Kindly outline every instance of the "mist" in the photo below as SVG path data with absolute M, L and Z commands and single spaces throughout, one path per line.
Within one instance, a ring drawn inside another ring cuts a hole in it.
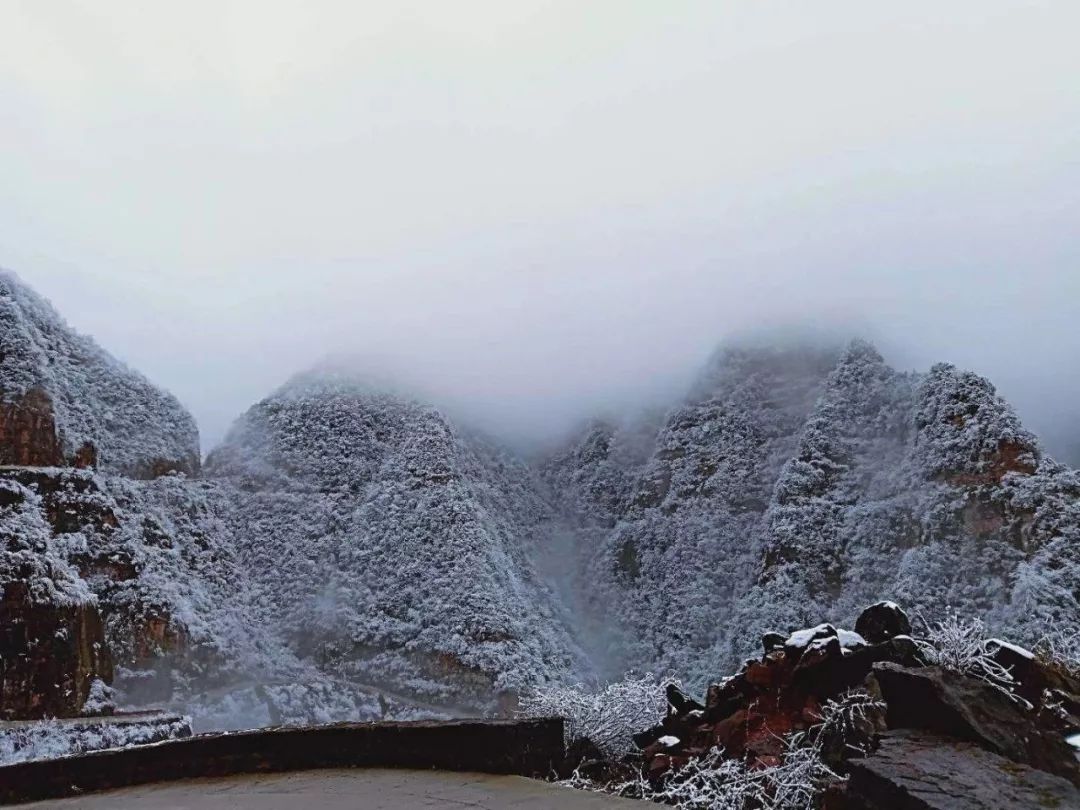
M 1080 464 L 1080 50 L 1080 6 L 1071 2 L 731 3 L 538 2 L 376 3 L 191 2 L 180 5 L 36 1 L 4 3 L 0 78 L 0 260 L 51 300 L 73 325 L 177 395 L 196 415 L 209 451 L 239 414 L 295 374 L 329 356 L 346 356 L 374 373 L 396 377 L 513 442 L 548 440 L 591 413 L 674 400 L 720 341 L 758 330 L 795 329 L 836 338 L 867 336 L 901 369 L 948 361 L 989 376 L 1056 457 Z

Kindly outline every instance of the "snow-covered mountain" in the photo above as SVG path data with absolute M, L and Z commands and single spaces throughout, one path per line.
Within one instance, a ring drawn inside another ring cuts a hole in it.
M 1034 641 L 1049 624 L 1080 629 L 1080 475 L 1048 458 L 987 380 L 942 364 L 923 374 L 893 371 L 870 345 L 857 341 L 844 350 L 741 346 L 719 351 L 681 405 L 643 418 L 590 423 L 576 440 L 542 459 L 526 461 L 427 405 L 330 366 L 300 375 L 243 414 L 200 471 L 194 420 L 177 402 L 65 325 L 53 309 L 9 274 L 0 276 L 0 464 L 0 622 L 27 622 L 71 640 L 70 690 L 76 703 L 111 672 L 125 704 L 166 703 L 194 714 L 196 728 L 482 712 L 512 706 L 517 690 L 531 683 L 646 670 L 675 672 L 696 687 L 736 666 L 757 630 L 789 631 L 828 618 L 847 625 L 863 605 L 890 597 L 932 618 L 951 610 L 976 615 L 1022 641 Z M 5 671 L 1 710 L 29 683 L 60 683 L 52 672 Z M 46 648 L 22 649 L 23 635 L 0 631 L 0 661 L 46 661 Z
M 321 369 L 298 377 L 244 415 L 208 460 L 206 473 L 226 490 L 235 507 L 227 517 L 240 559 L 253 582 L 259 619 L 276 628 L 295 652 L 338 679 L 366 684 L 447 707 L 486 707 L 493 695 L 508 694 L 541 676 L 580 670 L 581 659 L 550 589 L 537 577 L 534 562 L 555 519 L 530 468 L 486 440 L 455 428 L 434 408 L 370 388 L 349 374 Z
M 1075 627 L 1080 621 L 1080 475 L 1048 458 L 987 380 L 942 364 L 923 374 L 899 373 L 888 367 L 871 345 L 856 341 L 843 351 L 738 347 L 718 353 L 684 405 L 673 410 L 655 433 L 647 456 L 625 451 L 643 445 L 640 426 L 590 426 L 575 446 L 548 461 L 544 474 L 589 541 L 583 549 L 583 586 L 594 614 L 619 618 L 620 633 L 604 657 L 670 669 L 699 684 L 729 669 L 748 653 L 756 631 L 788 630 L 828 618 L 849 625 L 861 605 L 891 597 L 932 618 L 951 610 L 980 617 L 1022 639 L 1035 642 L 1050 618 Z

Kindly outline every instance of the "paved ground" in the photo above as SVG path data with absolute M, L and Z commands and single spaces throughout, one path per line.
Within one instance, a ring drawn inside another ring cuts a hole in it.
M 643 804 L 597 794 L 585 793 L 521 777 L 406 770 L 356 769 L 312 771 L 171 782 L 100 793 L 83 797 L 21 805 L 25 808 L 54 808 L 58 810 L 120 810 L 131 807 L 152 810 L 206 810 L 223 808 L 279 810 L 412 810 L 416 808 L 477 808 L 481 810 L 555 808 L 642 808 Z

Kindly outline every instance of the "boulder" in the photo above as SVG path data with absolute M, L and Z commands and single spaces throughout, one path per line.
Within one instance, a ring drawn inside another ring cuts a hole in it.
M 1073 751 L 1058 731 L 1040 725 L 1037 714 L 1016 698 L 990 683 L 936 667 L 908 668 L 889 662 L 874 664 L 874 673 L 888 707 L 889 728 L 914 728 L 928 730 L 974 743 L 1011 760 L 1064 777 L 1080 786 L 1080 766 Z
M 1015 692 L 1037 707 L 1042 703 L 1046 691 L 1053 692 L 1056 700 L 1071 706 L 1080 706 L 1080 679 L 1061 666 L 1047 661 L 1028 650 L 1000 639 L 991 639 L 988 644 L 992 658 L 999 664 L 1007 669 L 1016 683 Z
M 666 691 L 666 695 L 669 705 L 674 712 L 678 714 L 686 714 L 695 711 L 704 711 L 705 707 L 700 703 L 687 695 L 679 687 L 674 684 L 669 684 Z
M 916 731 L 895 731 L 882 735 L 877 751 L 867 758 L 849 761 L 850 778 L 842 799 L 827 801 L 828 810 L 844 807 L 853 810 L 983 810 L 992 807 L 996 810 L 1027 810 L 1034 808 L 1080 808 L 1080 791 L 1067 780 L 1010 760 L 969 743 Z
M 897 636 L 908 636 L 911 632 L 911 624 L 905 612 L 895 602 L 883 601 L 870 606 L 863 611 L 858 618 L 855 625 L 855 632 L 872 644 L 884 642 Z
M 782 648 L 786 639 L 784 635 L 774 632 L 764 633 L 762 640 L 762 644 L 765 655 L 776 649 Z

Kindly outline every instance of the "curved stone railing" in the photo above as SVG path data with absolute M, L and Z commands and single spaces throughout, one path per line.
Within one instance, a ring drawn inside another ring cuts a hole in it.
M 353 723 L 311 727 L 290 727 L 199 736 L 131 748 L 102 751 L 52 760 L 33 761 L 0 767 L 0 804 L 12 804 L 177 779 L 326 768 L 385 767 L 543 776 L 549 774 L 564 756 L 563 720 L 559 719 L 537 720 L 468 720 L 437 722 Z

